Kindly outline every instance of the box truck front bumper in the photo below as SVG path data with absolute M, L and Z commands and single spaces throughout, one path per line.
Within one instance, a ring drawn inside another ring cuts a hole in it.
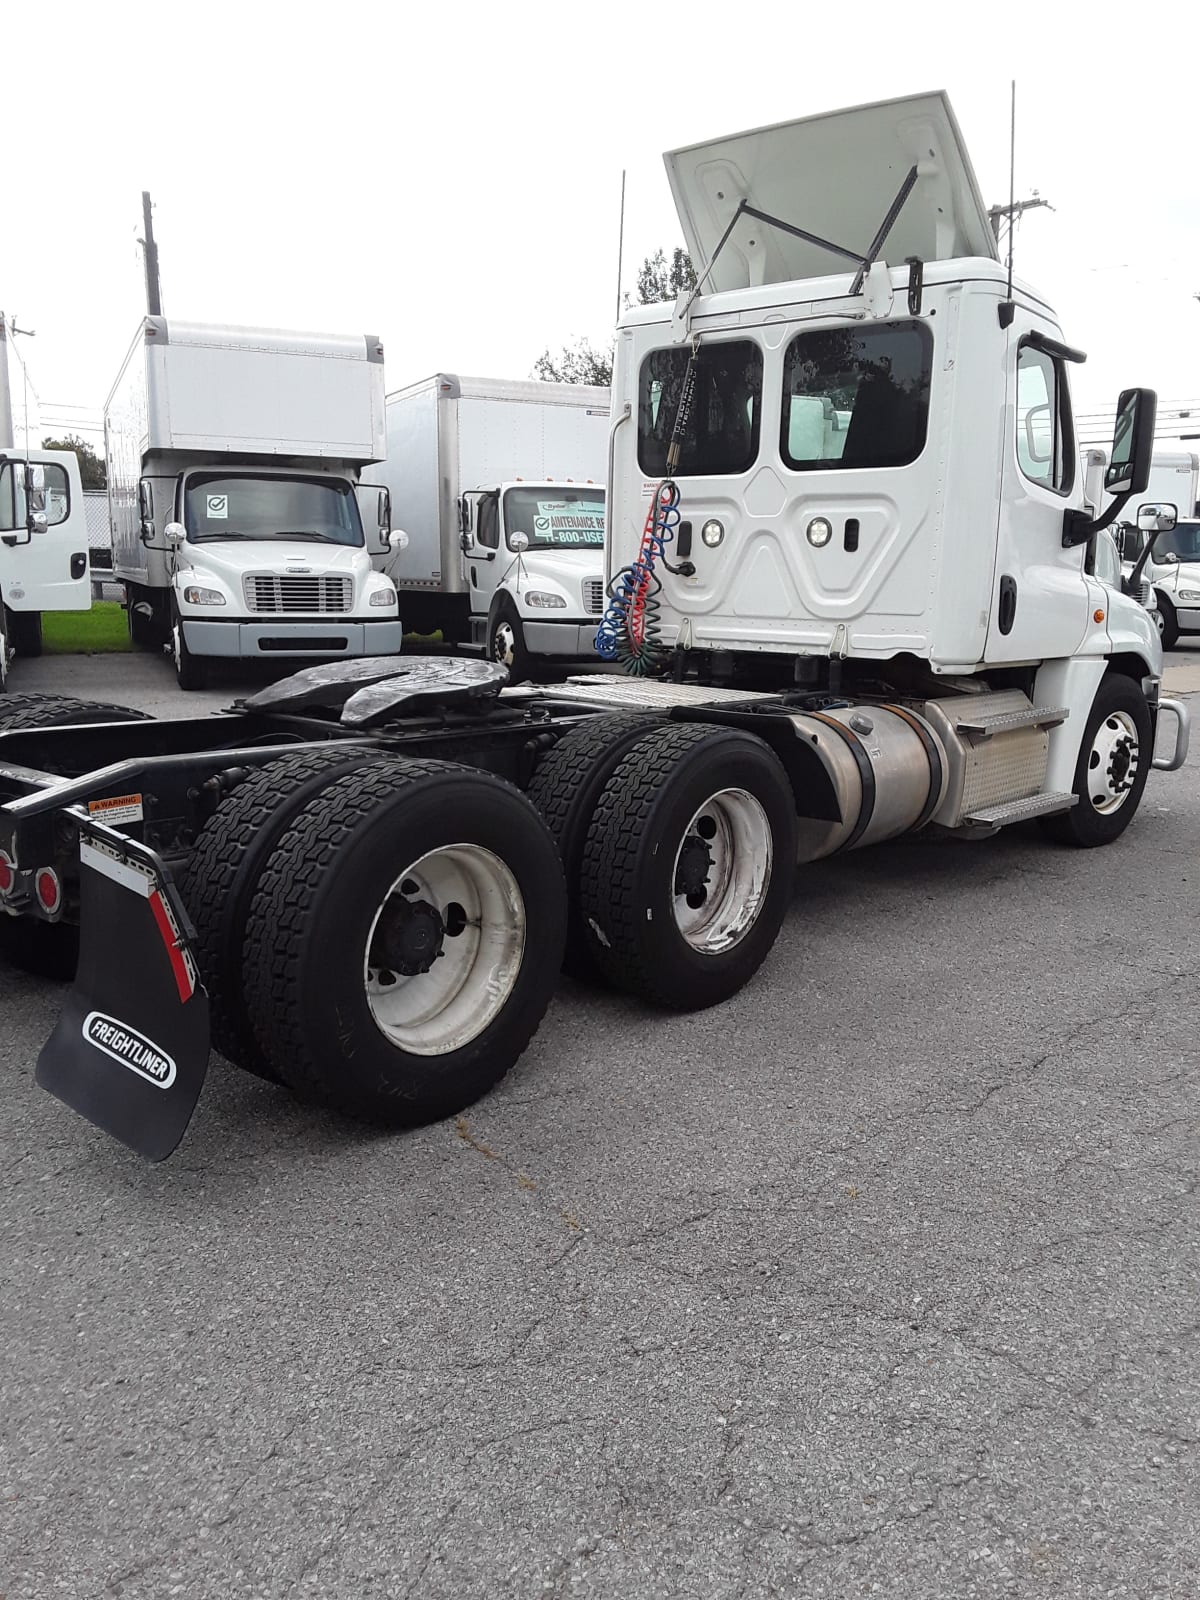
M 306 656 L 324 657 L 386 655 L 401 651 L 403 627 L 399 619 L 354 620 L 331 617 L 306 621 L 260 619 L 255 621 L 182 619 L 182 629 L 188 649 L 197 656 L 249 659 Z
M 545 656 L 586 657 L 592 655 L 598 625 L 596 621 L 563 621 L 523 620 L 522 625 L 526 647 L 532 653 Z

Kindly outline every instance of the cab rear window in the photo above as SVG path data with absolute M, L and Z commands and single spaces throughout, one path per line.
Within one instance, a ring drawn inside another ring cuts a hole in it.
M 676 476 L 740 475 L 752 466 L 758 456 L 762 397 L 763 361 L 761 348 L 751 341 L 736 340 L 700 345 L 694 398 L 689 421 L 682 436 Z M 691 350 L 687 345 L 651 351 L 642 363 L 639 380 L 638 461 L 645 476 L 659 479 L 667 475 L 667 452 L 675 425 Z
M 782 460 L 795 471 L 843 467 L 856 469 L 902 466 L 916 460 L 925 446 L 934 342 L 927 326 L 913 320 L 864 327 L 823 329 L 802 333 L 792 340 L 785 353 L 781 443 Z

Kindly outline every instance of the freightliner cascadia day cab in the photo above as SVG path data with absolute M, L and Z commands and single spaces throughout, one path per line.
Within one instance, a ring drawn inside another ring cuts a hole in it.
M 217 717 L 163 724 L 54 700 L 0 724 L 0 908 L 51 937 L 77 921 L 81 944 L 73 988 L 36 1068 L 42 1086 L 150 1159 L 166 1156 L 182 1137 L 204 1082 L 211 1037 L 231 1061 L 356 1116 L 395 1126 L 452 1114 L 495 1084 L 529 1042 L 551 997 L 560 962 L 663 1007 L 698 1011 L 738 992 L 766 959 L 787 913 L 797 864 L 928 828 L 971 839 L 1030 818 L 1065 846 L 1112 845 L 1135 816 L 1152 765 L 1174 770 L 1187 756 L 1188 712 L 1159 694 L 1163 649 L 1149 615 L 1123 588 L 1107 527 L 1147 483 L 1155 396 L 1143 389 L 1122 395 L 1102 508 L 1086 512 L 1069 407 L 1073 350 L 1043 297 L 1001 272 L 988 219 L 947 101 L 934 93 L 723 139 L 666 158 L 700 290 L 674 307 L 631 309 L 618 332 L 610 445 L 607 607 L 596 645 L 629 675 L 579 675 L 560 688 L 511 687 L 498 663 L 434 657 L 337 663 L 300 672 Z M 1030 417 L 1053 418 L 1051 451 L 1027 448 Z M 809 980 L 801 954 L 793 982 L 802 997 Z
M 379 461 L 385 450 L 383 350 L 378 338 L 212 326 L 148 315 L 139 329 L 105 408 L 105 425 L 114 576 L 126 586 L 130 636 L 137 646 L 169 649 L 181 688 L 202 687 L 210 660 L 361 657 L 400 651 L 402 629 L 393 583 L 372 568 L 372 554 L 390 553 L 386 495 L 378 492 L 365 527 L 356 491 L 365 465 Z
M 85 507 L 77 458 L 73 452 L 16 449 L 11 394 L 7 326 L 0 313 L 0 691 L 6 687 L 11 656 L 30 658 L 41 654 L 43 612 L 90 610 L 91 601 Z
M 446 640 L 468 645 L 508 667 L 513 680 L 526 676 L 531 658 L 589 659 L 603 601 L 604 481 L 610 394 L 605 388 L 543 382 L 475 379 L 441 373 L 387 396 L 387 460 L 366 476 L 389 487 L 394 523 L 409 539 L 384 567 L 398 587 L 405 627 L 420 634 L 441 631 Z

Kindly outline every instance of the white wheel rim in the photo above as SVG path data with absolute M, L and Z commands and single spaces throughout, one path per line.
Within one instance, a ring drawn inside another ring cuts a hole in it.
M 410 1054 L 426 1056 L 446 1055 L 473 1041 L 492 1023 L 509 999 L 521 970 L 527 923 L 524 900 L 513 874 L 502 860 L 481 845 L 455 844 L 431 851 L 410 865 L 391 885 L 372 919 L 364 957 L 365 994 L 373 1020 L 390 1043 Z M 413 908 L 408 943 L 402 951 L 398 942 L 403 905 Z M 427 970 L 405 973 L 394 970 L 407 956 L 409 966 L 429 963 Z
M 1165 624 L 1162 612 L 1157 609 L 1154 614 L 1157 630 L 1160 635 L 1165 631 Z
M 182 668 L 182 638 L 180 625 L 177 623 L 173 626 L 172 635 L 173 659 L 177 674 Z
M 691 948 L 711 956 L 732 948 L 746 935 L 761 913 L 771 876 L 773 857 L 773 838 L 770 823 L 760 802 L 744 789 L 730 788 L 715 793 L 694 813 L 677 851 L 673 868 L 673 913 L 678 930 Z M 703 873 L 703 887 L 696 885 Z
M 1115 813 L 1127 802 L 1140 766 L 1141 756 L 1138 729 L 1133 717 L 1125 711 L 1115 711 L 1104 718 L 1096 732 L 1085 776 L 1088 797 L 1095 811 L 1105 815 Z
M 496 627 L 493 638 L 493 658 L 500 663 L 511 667 L 513 663 L 515 654 L 515 632 L 510 622 L 501 622 Z

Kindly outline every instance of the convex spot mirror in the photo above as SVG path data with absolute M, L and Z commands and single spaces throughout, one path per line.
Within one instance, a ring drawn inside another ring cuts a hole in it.
M 172 545 L 178 545 L 184 542 L 186 535 L 186 530 L 183 524 L 179 522 L 170 522 L 165 527 L 164 534 L 168 543 Z
M 515 531 L 510 536 L 509 541 L 510 549 L 520 555 L 528 550 L 530 543 L 528 535 L 521 531 Z
M 1175 528 L 1177 520 L 1177 507 L 1170 503 L 1149 503 L 1138 506 L 1137 526 L 1140 531 L 1155 534 L 1169 532 Z
M 407 549 L 409 542 L 409 537 L 406 531 L 394 528 L 385 535 L 385 542 L 391 553 Z
M 1122 392 L 1119 401 L 1112 448 L 1105 476 L 1105 489 L 1109 494 L 1116 495 L 1141 492 L 1146 487 L 1149 478 L 1156 414 L 1156 394 L 1150 389 L 1131 389 Z

